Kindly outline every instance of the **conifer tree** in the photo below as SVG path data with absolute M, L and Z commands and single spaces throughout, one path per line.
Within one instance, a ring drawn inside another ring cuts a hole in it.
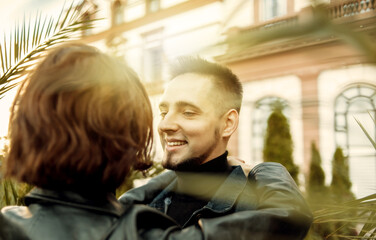
M 325 185 L 325 174 L 321 166 L 321 157 L 319 152 L 314 142 L 312 142 L 311 147 L 311 159 L 309 173 L 307 184 L 307 190 L 308 196 L 310 200 L 319 200 L 315 198 L 323 195 L 324 193 L 326 196 L 327 189 Z
M 346 201 L 353 200 L 354 196 L 352 192 L 351 191 L 351 186 L 352 186 L 351 182 L 349 178 L 349 167 L 347 158 L 343 155 L 343 150 L 339 147 L 337 147 L 333 158 L 332 165 L 332 174 L 331 191 L 336 201 Z
M 298 171 L 299 171 L 298 167 L 294 164 L 292 155 L 293 151 L 293 144 L 290 132 L 289 124 L 286 118 L 283 114 L 280 108 L 276 107 L 268 118 L 267 127 L 263 152 L 263 156 L 264 162 L 276 162 L 280 163 L 285 166 L 295 181 L 297 182 Z
M 349 178 L 349 168 L 348 161 L 347 157 L 345 157 L 341 148 L 337 147 L 333 157 L 332 166 L 332 178 L 331 187 L 332 199 L 333 203 L 337 204 L 341 202 L 345 202 L 350 201 L 356 199 L 351 191 L 351 182 Z M 339 239 L 350 239 L 347 237 L 340 237 L 343 236 L 356 236 L 357 234 L 354 222 L 347 223 L 341 222 L 333 222 L 336 233 Z M 349 211 L 344 213 L 340 218 L 345 219 L 351 218 L 351 216 L 356 215 L 355 212 Z
M 330 199 L 328 187 L 325 186 L 325 174 L 321 166 L 321 157 L 319 152 L 314 142 L 312 142 L 311 147 L 311 159 L 309 173 L 306 187 L 307 199 L 309 204 L 312 211 L 316 211 L 322 209 L 330 203 Z M 333 223 L 329 222 L 324 223 L 316 223 L 312 225 L 309 236 L 309 240 L 327 239 L 328 236 L 335 230 Z

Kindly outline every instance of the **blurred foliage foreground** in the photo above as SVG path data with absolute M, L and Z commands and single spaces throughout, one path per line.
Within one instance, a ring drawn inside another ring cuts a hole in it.
M 332 184 L 328 187 L 324 185 L 324 176 L 320 164 L 320 157 L 318 152 L 314 145 L 312 147 L 312 160 L 310 170 L 310 174 L 306 190 L 306 198 L 313 212 L 314 217 L 314 221 L 306 240 L 313 240 L 328 239 L 332 240 L 343 239 L 376 239 L 376 193 L 359 199 L 355 199 L 351 191 L 351 183 L 348 177 L 348 171 L 347 158 L 343 156 L 341 148 L 337 148 L 333 158 Z

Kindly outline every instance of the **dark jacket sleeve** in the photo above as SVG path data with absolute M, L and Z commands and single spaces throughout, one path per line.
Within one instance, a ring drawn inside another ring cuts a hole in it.
M 137 203 L 135 204 L 149 204 L 161 191 L 167 187 L 176 176 L 176 174 L 172 171 L 167 171 L 155 177 L 154 177 L 146 184 L 140 187 L 131 189 L 122 195 L 118 199 L 121 203 L 125 205 Z
M 0 240 L 27 240 L 29 239 L 22 229 L 14 223 L 13 223 L 7 219 L 0 213 Z
M 248 210 L 234 213 L 226 216 L 209 219 L 201 219 L 205 239 L 246 239 L 259 240 L 264 239 L 293 240 L 304 239 L 309 229 L 312 222 L 312 215 L 306 203 L 297 186 L 285 168 L 281 164 L 268 162 L 260 164 L 251 170 L 248 177 L 248 183 L 246 191 L 251 192 L 246 196 L 253 196 L 257 198 L 256 208 L 252 210 Z M 248 201 L 254 203 L 253 198 Z
M 203 235 L 201 229 L 197 226 L 193 226 L 188 229 L 181 229 L 173 219 L 152 208 L 142 205 L 135 204 L 128 208 L 127 212 L 119 219 L 119 222 L 114 231 L 108 239 L 115 240 L 121 239 L 148 240 L 197 240 L 203 240 Z

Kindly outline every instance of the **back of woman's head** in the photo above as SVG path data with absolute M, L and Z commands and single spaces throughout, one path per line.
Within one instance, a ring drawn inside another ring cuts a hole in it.
M 152 142 L 152 114 L 149 99 L 136 74 L 129 67 L 89 46 L 81 44 L 68 44 L 51 51 L 24 82 L 14 102 L 10 125 L 10 149 L 6 162 L 6 175 L 40 187 L 56 189 L 79 190 L 93 190 L 112 191 L 122 183 L 131 168 L 140 169 L 145 169 L 150 163 L 149 155 Z

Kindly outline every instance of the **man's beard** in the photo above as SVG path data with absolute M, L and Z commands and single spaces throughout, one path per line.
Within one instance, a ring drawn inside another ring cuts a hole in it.
M 215 129 L 214 135 L 213 138 L 214 138 L 212 143 L 208 148 L 202 155 L 195 157 L 188 158 L 180 161 L 178 163 L 174 163 L 170 160 L 171 156 L 171 153 L 167 152 L 163 153 L 166 155 L 164 161 L 162 161 L 162 166 L 167 169 L 169 169 L 175 171 L 179 171 L 188 172 L 186 171 L 194 172 L 197 168 L 199 166 L 205 161 L 215 148 L 217 145 L 220 137 L 219 136 L 219 129 Z

